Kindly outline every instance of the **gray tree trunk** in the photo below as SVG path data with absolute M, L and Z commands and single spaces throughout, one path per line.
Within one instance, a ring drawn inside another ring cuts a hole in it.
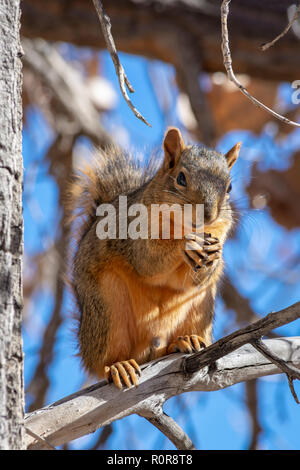
M 24 449 L 24 404 L 23 381 L 23 359 L 21 329 L 22 295 L 21 259 L 23 250 L 22 192 L 22 123 L 21 78 L 20 43 L 19 33 L 20 25 L 20 0 L 0 0 L 0 449 Z

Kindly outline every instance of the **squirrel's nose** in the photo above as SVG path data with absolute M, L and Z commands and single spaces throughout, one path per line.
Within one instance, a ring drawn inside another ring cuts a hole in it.
M 211 203 L 207 203 L 205 204 L 204 205 L 204 222 L 206 223 L 210 223 L 217 218 L 217 206 Z

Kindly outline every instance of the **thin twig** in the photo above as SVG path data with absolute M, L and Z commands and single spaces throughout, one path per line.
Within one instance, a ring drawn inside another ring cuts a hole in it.
M 196 450 L 195 446 L 191 440 L 183 430 L 172 418 L 162 411 L 150 417 L 146 417 L 147 420 L 161 431 L 175 446 L 179 450 Z
M 227 22 L 229 11 L 229 4 L 231 0 L 223 0 L 221 7 L 221 14 L 222 36 L 222 45 L 223 61 L 227 74 L 228 79 L 235 84 L 242 93 L 251 100 L 254 104 L 270 113 L 273 116 L 281 121 L 300 128 L 300 124 L 290 120 L 276 112 L 262 103 L 251 95 L 246 89 L 238 80 L 235 75 L 232 68 L 232 61 L 230 49 L 229 45 L 228 30 Z
M 271 41 L 260 46 L 262 51 L 265 51 L 272 46 L 287 33 L 293 24 L 296 20 L 300 12 L 300 4 L 299 4 L 295 11 L 295 12 L 288 24 L 282 32 Z
M 94 6 L 98 15 L 101 27 L 103 33 L 107 48 L 110 54 L 115 67 L 116 73 L 118 77 L 120 88 L 123 96 L 128 105 L 131 109 L 137 118 L 144 122 L 147 126 L 152 127 L 149 123 L 134 106 L 127 93 L 126 86 L 130 93 L 134 93 L 134 90 L 130 82 L 120 61 L 111 31 L 111 24 L 109 16 L 105 12 L 101 0 L 93 0 Z
M 283 360 L 270 351 L 270 349 L 259 339 L 258 339 L 251 342 L 252 345 L 262 354 L 268 359 L 275 364 L 287 375 L 288 380 L 291 392 L 297 404 L 300 404 L 300 402 L 295 391 L 293 384 L 293 380 L 297 379 L 300 380 L 300 371 L 295 366 L 287 364 L 286 361 Z

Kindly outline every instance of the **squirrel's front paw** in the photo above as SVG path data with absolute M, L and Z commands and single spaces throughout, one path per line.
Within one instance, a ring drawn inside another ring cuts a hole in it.
M 170 344 L 167 349 L 167 354 L 176 353 L 176 352 L 189 353 L 198 352 L 202 349 L 206 347 L 206 346 L 203 340 L 200 336 L 196 335 L 186 335 L 184 336 L 179 336 L 174 342 L 170 343 Z
M 104 371 L 107 382 L 113 382 L 117 388 L 122 389 L 124 385 L 129 388 L 133 386 L 137 386 L 138 382 L 137 373 L 140 377 L 141 373 L 140 367 L 134 359 L 130 359 L 130 360 L 118 362 L 110 366 L 105 366 Z
M 221 257 L 221 253 L 222 247 L 218 239 L 206 233 L 204 235 L 204 239 L 195 233 L 191 233 L 184 236 L 187 241 L 185 247 L 184 255 L 187 262 L 193 269 L 195 271 L 203 267 L 211 267 L 215 261 Z

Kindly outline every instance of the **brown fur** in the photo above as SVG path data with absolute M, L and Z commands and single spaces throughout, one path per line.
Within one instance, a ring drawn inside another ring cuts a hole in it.
M 237 156 L 232 149 L 227 163 L 226 156 L 197 146 L 185 147 L 181 135 L 177 129 L 173 128 L 167 132 L 164 141 L 165 158 L 160 167 L 153 161 L 144 169 L 131 158 L 114 148 L 99 153 L 94 165 L 85 169 L 75 177 L 70 192 L 70 219 L 77 233 L 76 250 L 73 262 L 72 284 L 80 315 L 79 337 L 80 355 L 87 370 L 103 378 L 105 366 L 133 358 L 140 364 L 166 354 L 168 346 L 180 336 L 197 334 L 207 346 L 211 343 L 214 302 L 218 281 L 222 273 L 223 261 L 219 259 L 195 272 L 184 258 L 185 240 L 172 239 L 100 240 L 96 234 L 96 207 L 103 202 L 110 202 L 118 209 L 118 195 L 127 195 L 129 203 L 143 203 L 149 208 L 152 203 L 186 204 L 207 203 L 208 208 L 205 229 L 223 245 L 232 221 L 231 212 L 226 191 L 230 180 L 229 167 Z M 175 180 L 180 171 L 186 174 L 187 188 L 180 188 Z

